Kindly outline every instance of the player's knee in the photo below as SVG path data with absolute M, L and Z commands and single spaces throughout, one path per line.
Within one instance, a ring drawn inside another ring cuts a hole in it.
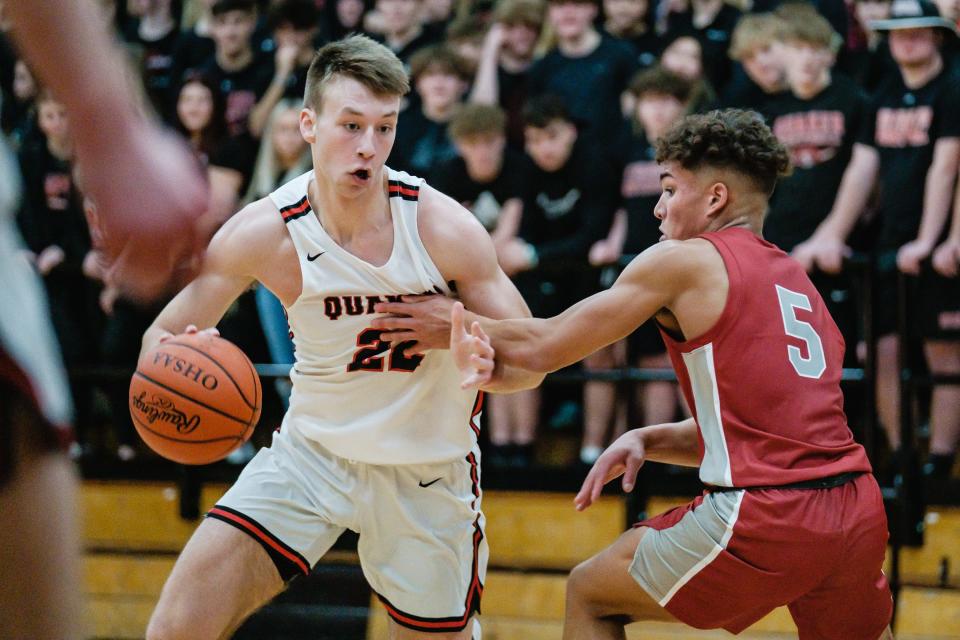
M 593 601 L 592 593 L 593 591 L 593 585 L 591 561 L 587 560 L 575 566 L 569 575 L 566 587 L 566 598 L 568 603 L 574 603 L 580 608 L 591 608 Z

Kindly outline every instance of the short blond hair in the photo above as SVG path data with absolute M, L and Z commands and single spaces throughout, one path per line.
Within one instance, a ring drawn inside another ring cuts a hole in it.
M 528 25 L 538 31 L 543 27 L 546 5 L 543 0 L 499 0 L 495 6 L 492 16 L 492 21 L 512 26 L 520 24 Z
M 459 108 L 451 120 L 448 129 L 449 137 L 454 140 L 462 140 L 475 137 L 498 135 L 505 135 L 507 119 L 504 110 L 497 106 L 473 103 L 469 103 Z
M 842 44 L 842 39 L 835 31 L 829 21 L 818 12 L 815 7 L 805 2 L 790 2 L 779 7 L 776 11 L 776 15 L 784 22 L 786 30 L 784 36 L 785 41 L 793 41 L 836 52 Z
M 307 76 L 304 104 L 318 112 L 321 110 L 323 90 L 335 77 L 349 77 L 361 83 L 377 96 L 402 96 L 409 92 L 410 88 L 408 77 L 402 63 L 392 51 L 385 46 L 364 35 L 352 35 L 343 39 L 329 43 L 318 50 L 309 68 Z
M 784 20 L 772 13 L 745 14 L 737 23 L 732 35 L 729 57 L 737 61 L 742 61 L 757 51 L 783 39 L 786 35 L 788 28 Z

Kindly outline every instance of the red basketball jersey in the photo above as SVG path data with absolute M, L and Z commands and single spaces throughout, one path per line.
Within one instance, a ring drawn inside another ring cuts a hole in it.
M 676 374 L 697 422 L 701 456 L 700 477 L 705 484 L 738 487 L 788 484 L 854 471 L 872 471 L 863 448 L 854 441 L 843 410 L 843 397 L 840 386 L 845 342 L 818 293 L 801 266 L 776 247 L 746 229 L 734 228 L 702 235 L 721 253 L 729 279 L 729 293 L 721 317 L 709 331 L 694 339 L 679 343 L 661 330 Z

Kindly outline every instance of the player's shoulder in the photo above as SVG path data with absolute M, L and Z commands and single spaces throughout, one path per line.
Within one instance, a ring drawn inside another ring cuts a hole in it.
M 424 240 L 436 239 L 457 244 L 472 242 L 477 234 L 487 237 L 487 233 L 472 213 L 451 197 L 424 182 L 420 185 L 418 208 L 418 230 Z
M 664 240 L 648 248 L 633 259 L 624 272 L 628 276 L 644 277 L 652 275 L 681 284 L 689 280 L 698 278 L 704 274 L 715 272 L 718 268 L 723 271 L 723 259 L 716 247 L 707 239 L 700 237 L 683 240 Z
M 281 214 L 275 204 L 268 198 L 262 198 L 247 205 L 228 219 L 212 238 L 208 252 L 214 252 L 235 262 L 257 261 L 274 251 L 287 234 Z
M 456 280 L 463 277 L 461 270 L 466 265 L 480 266 L 486 264 L 496 264 L 496 256 L 488 233 L 471 212 L 450 197 L 425 183 L 420 187 L 417 221 L 417 229 L 421 240 L 428 253 L 445 277 Z

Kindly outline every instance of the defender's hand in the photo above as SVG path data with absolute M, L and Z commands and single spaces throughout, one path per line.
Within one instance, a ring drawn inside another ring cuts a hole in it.
M 645 448 L 642 434 L 636 429 L 621 435 L 594 463 L 574 501 L 577 510 L 581 511 L 587 508 L 598 499 L 605 484 L 622 475 L 622 487 L 625 493 L 632 491 L 639 470 L 645 460 Z
M 471 326 L 471 333 L 467 333 L 464 326 L 464 306 L 459 302 L 455 302 L 451 308 L 450 323 L 450 337 L 449 344 L 454 361 L 461 373 L 461 388 L 465 389 L 481 387 L 492 380 L 495 364 L 494 357 L 495 353 L 489 338 L 483 331 L 478 322 L 473 322 Z
M 402 302 L 394 302 L 378 303 L 375 307 L 376 313 L 388 313 L 392 316 L 375 318 L 370 325 L 374 328 L 384 330 L 379 340 L 394 343 L 408 341 L 416 341 L 414 345 L 405 351 L 409 354 L 422 354 L 431 349 L 447 349 L 450 345 L 451 327 L 450 323 L 452 300 L 442 295 L 409 295 L 402 297 Z

